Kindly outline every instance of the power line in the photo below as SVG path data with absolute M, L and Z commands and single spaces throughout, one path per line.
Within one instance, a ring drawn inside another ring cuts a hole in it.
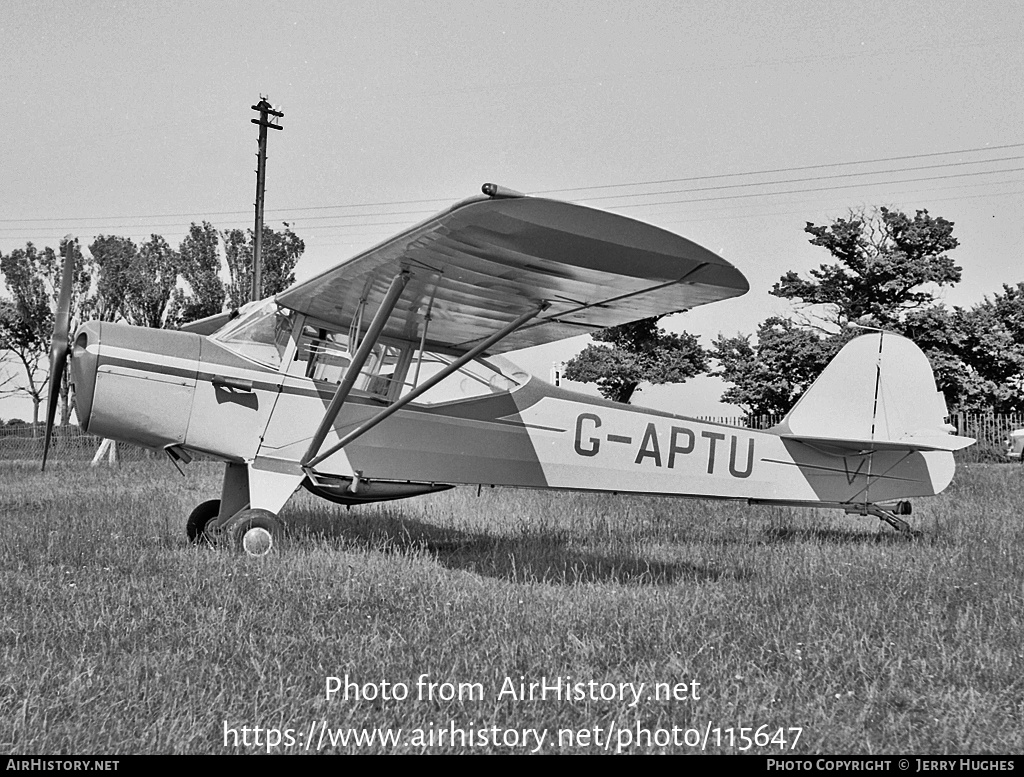
M 706 217 L 688 217 L 684 219 L 660 222 L 660 226 L 666 227 L 673 225 L 755 218 L 772 218 L 793 215 L 806 215 L 806 210 L 791 211 L 764 213 L 752 213 L 744 212 L 718 216 Z M 1024 188 L 1011 191 L 937 198 L 930 198 L 928 203 L 970 200 L 994 197 L 1004 197 L 1024 194 Z M 1006 183 L 1021 183 L 1020 180 Z M 903 193 L 909 194 L 914 192 Z
M 752 218 L 768 218 L 774 216 L 797 215 L 807 215 L 808 209 L 767 212 L 752 212 L 748 210 L 738 211 L 734 208 L 725 207 L 709 211 L 696 211 L 691 214 L 665 221 L 658 218 L 656 223 L 663 227 L 675 224 L 690 224 L 707 221 L 722 221 Z M 315 245 L 320 248 L 335 246 L 351 246 L 362 245 L 387 239 L 392 233 L 385 231 L 355 234 L 347 233 L 321 235 Z M 971 195 L 965 195 L 937 198 L 930 197 L 928 203 L 978 199 L 991 197 L 1013 196 L 1022 193 L 1020 189 Z M 898 193 L 899 198 L 933 191 L 963 188 L 962 186 L 954 186 L 912 190 Z M 1019 185 L 1023 182 L 1020 178 L 1010 180 L 980 184 L 985 186 L 1000 185 Z M 820 199 L 802 201 L 821 207 Z M 623 208 L 644 208 L 646 205 L 628 205 Z M 676 216 L 677 211 L 668 211 L 661 215 Z M 646 214 L 645 219 L 659 214 Z M 334 241 L 324 243 L 325 239 Z M 707 215 L 717 213 L 725 215 Z
M 932 157 L 1000 150 L 1024 147 L 1024 143 L 1017 143 L 977 148 L 880 158 L 865 160 L 830 163 L 735 173 L 720 174 L 653 181 L 599 185 L 573 188 L 538 191 L 533 194 L 544 194 L 648 185 L 656 185 L 718 179 L 732 177 L 762 175 L 820 169 L 899 161 Z M 990 160 L 976 160 L 977 164 Z M 958 164 L 969 164 L 972 162 L 964 162 Z
M 1024 182 L 1023 178 L 1016 177 L 1005 180 L 965 183 L 959 182 L 949 186 L 931 186 L 910 190 L 894 191 L 893 194 L 902 197 L 909 195 L 929 195 L 933 193 L 954 190 L 976 189 L 980 187 L 993 187 L 1003 185 L 1017 185 Z M 658 207 L 661 203 L 643 203 L 622 206 L 626 208 L 642 209 L 646 217 L 664 214 L 673 214 L 679 212 L 679 208 L 669 206 L 667 210 L 646 210 Z M 723 204 L 709 203 L 711 209 L 705 208 L 701 210 L 688 209 L 688 212 L 702 213 L 735 211 L 736 206 L 728 203 Z M 787 202 L 790 205 L 821 205 L 822 197 L 804 198 Z M 745 208 L 758 206 L 754 204 L 742 206 Z M 932 203 L 935 199 L 929 196 L 928 201 Z M 978 196 L 991 196 L 990 193 Z M 701 205 L 702 201 L 695 203 Z
M 797 215 L 807 215 L 807 209 L 756 213 L 748 210 L 739 211 L 727 205 L 710 210 L 695 211 L 685 216 L 667 221 L 657 220 L 662 227 L 674 224 L 690 224 L 698 222 L 753 218 L 768 218 L 774 216 Z M 983 186 L 1019 186 L 1024 180 L 1017 178 L 1009 180 L 918 189 L 896 192 L 893 196 L 904 197 L 938 191 L 945 191 Z M 325 243 L 318 241 L 316 245 L 320 247 L 347 245 L 356 245 L 363 241 L 379 241 L 387 238 L 389 233 L 382 231 L 365 234 L 329 234 L 320 236 L 324 238 L 340 238 L 343 242 Z M 1010 191 L 997 191 L 980 194 L 951 196 L 939 198 L 929 197 L 928 203 L 978 199 L 992 197 L 1013 196 L 1023 193 L 1018 189 Z M 677 215 L 679 208 L 655 213 L 646 212 L 642 218 L 653 218 L 663 215 Z M 788 204 L 797 205 L 805 203 L 822 208 L 821 199 L 806 199 Z M 621 209 L 643 209 L 660 203 L 621 205 Z M 696 200 L 697 204 L 704 200 Z M 328 224 L 325 229 L 332 228 Z M 718 213 L 723 215 L 709 215 Z M 356 227 L 362 225 L 350 225 Z
M 657 224 L 663 227 L 679 224 L 691 224 L 701 222 L 720 221 L 793 215 L 807 215 L 807 209 L 765 212 L 738 211 L 728 207 L 707 211 L 696 211 L 684 216 L 667 220 L 658 219 Z M 342 246 L 364 246 L 383 241 L 394 234 L 394 230 L 379 230 L 374 232 L 353 234 L 349 233 L 323 234 L 314 244 L 319 248 Z M 903 197 L 936 191 L 982 186 L 1017 185 L 1022 183 L 1021 179 L 946 187 L 935 187 L 898 192 L 896 196 Z M 928 203 L 981 199 L 995 197 L 1014 196 L 1024 193 L 1023 189 L 1008 191 L 998 191 L 980 194 L 952 196 L 939 198 L 929 197 Z M 807 203 L 822 208 L 821 199 L 805 199 L 791 204 Z M 624 209 L 642 209 L 658 203 L 621 206 Z M 408 227 L 410 222 L 386 222 L 376 226 L 394 225 Z M 651 218 L 661 215 L 675 215 L 671 209 L 660 214 L 646 214 L 643 218 Z M 187 232 L 165 233 L 164 238 L 183 237 Z M 335 228 L 339 225 L 323 225 L 315 227 L 306 227 L 307 230 Z M 356 227 L 360 229 L 368 224 L 341 225 L 341 228 Z M 18 240 L 31 238 L 3 238 L 7 240 Z M 322 242 L 329 239 L 333 242 Z
M 571 188 L 536 191 L 534 195 L 643 186 L 650 186 L 735 177 L 746 177 L 798 171 L 890 162 L 993 151 L 1024 147 L 1024 143 L 1015 143 L 948 151 L 791 167 L 670 179 L 597 185 Z M 249 211 L 220 211 L 201 213 L 151 214 L 132 216 L 117 215 L 111 216 L 51 217 L 44 218 L 0 219 L 0 223 L 65 223 L 75 221 L 97 221 L 126 218 L 142 219 L 179 218 L 202 219 L 213 216 L 245 216 Z M 293 213 L 314 211 L 436 203 L 450 203 L 458 198 L 442 198 L 390 201 L 267 209 L 268 213 Z M 1002 161 L 1002 159 L 981 159 L 945 164 L 950 166 Z M 376 213 L 372 214 L 354 214 L 352 217 L 384 215 L 398 215 L 394 213 Z M 732 186 L 747 186 L 766 185 L 772 182 L 748 183 Z M 923 166 L 906 168 L 904 170 L 927 169 Z M 430 211 L 408 211 L 404 213 L 429 213 Z M 849 175 L 864 175 L 872 173 L 863 172 Z M 886 174 L 883 169 L 875 174 Z M 620 196 L 642 196 L 641 194 Z M 944 165 L 926 166 L 939 167 Z
M 94 221 L 117 218 L 198 218 L 202 219 L 207 216 L 238 216 L 247 215 L 248 211 L 199 212 L 171 214 L 152 214 L 133 216 L 125 216 L 121 214 L 110 216 L 90 216 L 59 218 L 50 217 L 44 218 L 0 219 L 0 223 L 90 221 Z M 279 213 L 348 208 L 377 207 L 435 202 L 448 204 L 457 199 L 457 197 L 428 199 L 354 204 L 345 204 L 325 206 L 310 206 L 290 208 L 279 208 L 267 209 L 267 213 Z
M 979 171 L 949 175 L 927 176 L 897 180 L 792 189 L 781 191 L 752 193 L 670 200 L 658 200 L 640 203 L 627 203 L 603 206 L 608 210 L 642 212 L 650 208 L 764 198 L 805 193 L 834 192 L 844 189 L 872 187 L 888 187 L 902 184 L 964 178 L 1008 172 L 1021 172 L 1024 168 L 1002 168 L 997 170 Z M 324 233 L 321 237 L 340 237 L 351 241 L 384 239 L 392 230 L 379 230 L 374 227 L 409 227 L 409 220 L 389 221 L 362 221 L 346 224 L 303 225 L 302 231 L 306 233 L 324 230 L 342 230 Z M 996 186 L 1017 183 L 1017 180 L 1005 181 L 987 181 L 976 184 L 961 184 L 950 187 L 932 187 L 916 190 L 923 192 L 982 186 Z M 14 242 L 39 239 L 39 234 L 27 237 L 16 237 L 12 235 L 0 235 L 0 240 Z M 149 231 L 148 225 L 127 225 L 122 225 L 136 234 Z M 185 235 L 188 231 L 176 231 L 172 233 L 164 232 L 163 237 L 172 238 Z M 370 228 L 370 233 L 346 234 L 343 230 L 364 229 Z M 0 228 L 0 232 L 17 230 L 23 231 L 29 227 L 24 226 Z M 333 216 L 307 217 L 311 220 L 330 220 Z M 908 168 L 899 172 L 916 169 L 930 169 L 938 166 L 922 166 L 918 168 Z M 97 235 L 108 230 L 109 224 L 96 231 Z M 688 217 L 689 221 L 698 220 L 700 213 Z M 655 192 L 649 196 L 665 195 L 672 192 Z M 745 186 L 762 186 L 764 182 L 755 182 Z M 665 214 L 672 215 L 679 209 L 669 209 Z M 356 218 L 368 217 L 372 214 L 359 214 Z M 386 216 L 399 215 L 398 213 L 381 213 Z M 975 199 L 965 195 L 962 199 Z M 407 213 L 432 213 L 412 211 Z
M 653 192 L 598 196 L 585 198 L 585 201 L 591 201 L 651 196 L 756 187 L 825 180 L 876 175 L 885 175 L 904 172 L 912 172 L 920 170 L 937 169 L 993 162 L 1013 161 L 1024 159 L 1024 156 L 1012 156 L 977 162 L 961 162 L 919 166 L 880 171 L 866 171 L 770 181 L 746 183 Z M 969 175 L 982 175 L 990 172 L 994 173 L 1002 171 L 979 171 Z M 899 181 L 885 181 L 878 184 L 893 183 L 899 183 Z
M 1008 172 L 1018 172 L 1022 168 L 1001 168 L 993 170 L 987 170 L 941 176 L 932 176 L 821 187 L 759 192 L 728 197 L 702 197 L 679 200 L 655 200 L 639 203 L 626 203 L 603 206 L 609 210 L 619 210 L 627 208 L 698 203 L 735 199 L 745 199 L 797 193 L 828 191 L 840 189 L 896 185 L 906 183 L 991 175 Z M 932 169 L 955 167 L 973 163 L 956 162 L 937 165 L 928 165 L 862 173 L 851 173 L 772 181 L 654 192 L 603 196 L 582 199 L 583 203 L 600 200 L 618 200 L 640 197 L 663 197 L 667 195 L 745 188 L 749 188 L 868 175 L 883 175 Z M 405 215 L 419 216 L 430 215 L 433 211 L 415 211 L 388 212 L 346 215 L 298 217 L 297 222 L 326 221 L 343 218 L 350 219 L 364 219 L 379 216 L 387 217 Z M 408 219 L 395 221 L 367 221 L 363 220 L 348 224 L 303 225 L 302 229 L 306 231 L 326 228 L 361 228 L 376 226 L 408 226 Z M 126 229 L 138 232 L 178 225 L 172 224 L 143 224 L 121 223 L 93 227 L 98 234 L 114 229 Z M 30 229 L 27 224 L 0 228 L 0 233 Z M 1023 155 L 983 161 L 990 163 L 1000 161 L 1024 159 Z M 0 235 L 4 239 L 19 239 L 9 235 Z
M 756 198 L 857 188 L 890 186 L 911 183 L 964 178 L 1015 172 L 1020 172 L 1023 168 L 1018 167 L 974 172 L 839 185 L 757 192 L 724 196 L 707 196 L 685 199 L 666 200 L 662 199 L 639 203 L 606 204 L 602 207 L 608 210 L 616 210 Z M 582 202 L 601 199 L 622 199 L 640 196 L 651 197 L 662 197 L 666 195 L 727 189 L 760 187 L 766 185 L 831 179 L 852 174 L 842 174 L 835 176 L 823 176 L 772 182 L 763 182 L 640 194 L 627 194 L 609 197 L 600 197 L 582 200 Z M 345 224 L 303 225 L 302 230 L 306 232 L 321 229 L 345 229 L 387 226 L 409 227 L 409 219 L 386 221 L 361 221 Z M 94 228 L 97 234 L 114 229 L 126 229 L 137 233 L 174 225 L 130 224 L 114 224 Z M 361 214 L 356 218 L 368 218 L 373 216 L 414 215 L 428 215 L 434 211 L 414 211 L 402 213 Z M 924 166 L 888 171 L 894 173 L 957 166 L 961 163 L 950 163 L 946 165 Z M 0 232 L 23 231 L 30 228 L 25 225 L 10 227 L 0 227 Z M 348 216 L 299 218 L 298 221 L 329 220 L 335 218 L 349 218 Z M 23 239 L 10 235 L 0 235 L 0 239 L 13 240 Z M 883 170 L 871 174 L 884 174 Z M 1019 159 L 1024 157 L 1011 157 L 1008 159 Z M 1000 182 L 988 182 L 994 186 Z
M 788 194 L 827 191 L 832 191 L 838 189 L 858 188 L 927 181 L 969 177 L 1007 172 L 1022 172 L 1024 168 L 1005 168 L 1000 170 L 955 174 L 940 176 L 930 176 L 885 182 L 873 182 L 788 190 L 776 192 L 765 192 L 707 197 L 692 199 L 639 204 L 665 205 L 674 204 L 681 204 L 760 197 L 779 196 Z M 632 207 L 638 207 L 638 204 L 627 205 L 605 206 L 608 210 L 616 210 Z

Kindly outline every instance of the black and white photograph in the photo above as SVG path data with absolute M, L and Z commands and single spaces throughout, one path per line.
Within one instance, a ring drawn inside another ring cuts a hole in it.
M 133 771 L 144 757 L 234 755 L 745 755 L 749 771 L 1011 772 L 1024 764 L 1024 5 L 1014 0 L 775 0 L 751 4 L 692 0 L 437 0 L 7 1 L 0 10 L 0 91 L 6 107 L 0 158 L 0 751 L 5 771 Z

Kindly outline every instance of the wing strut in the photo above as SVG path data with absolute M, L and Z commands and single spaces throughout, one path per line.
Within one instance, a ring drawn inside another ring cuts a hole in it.
M 312 468 L 362 435 L 455 372 L 478 355 L 515 331 L 547 308 L 549 303 L 543 303 L 533 310 L 525 313 L 469 350 L 422 384 L 366 421 L 343 437 L 340 441 L 323 453 L 316 456 L 313 443 L 302 462 L 303 467 Z M 319 448 L 340 407 L 332 415 L 333 402 L 318 431 L 319 440 L 314 438 L 315 448 Z M 370 340 L 369 333 L 365 342 Z
M 301 461 L 302 466 L 307 466 L 319 451 L 338 414 L 343 406 L 358 376 L 376 343 L 400 296 L 411 276 L 408 270 L 404 270 L 395 276 L 352 360 L 305 453 Z M 325 457 L 321 456 L 316 461 Z

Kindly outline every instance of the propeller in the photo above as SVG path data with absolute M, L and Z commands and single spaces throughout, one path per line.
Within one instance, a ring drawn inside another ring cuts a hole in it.
M 69 338 L 70 332 L 70 309 L 74 271 L 73 242 L 70 235 L 66 239 L 66 246 L 60 293 L 57 304 L 53 334 L 51 342 L 50 357 L 49 389 L 42 466 L 44 472 L 47 458 L 62 380 L 70 348 Z

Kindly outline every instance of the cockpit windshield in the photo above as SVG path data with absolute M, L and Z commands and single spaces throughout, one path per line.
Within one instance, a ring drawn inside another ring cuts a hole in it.
M 292 312 L 278 306 L 272 299 L 251 304 L 242 308 L 241 315 L 212 336 L 213 339 L 243 356 L 275 369 L 279 368 L 289 341 L 292 328 Z

